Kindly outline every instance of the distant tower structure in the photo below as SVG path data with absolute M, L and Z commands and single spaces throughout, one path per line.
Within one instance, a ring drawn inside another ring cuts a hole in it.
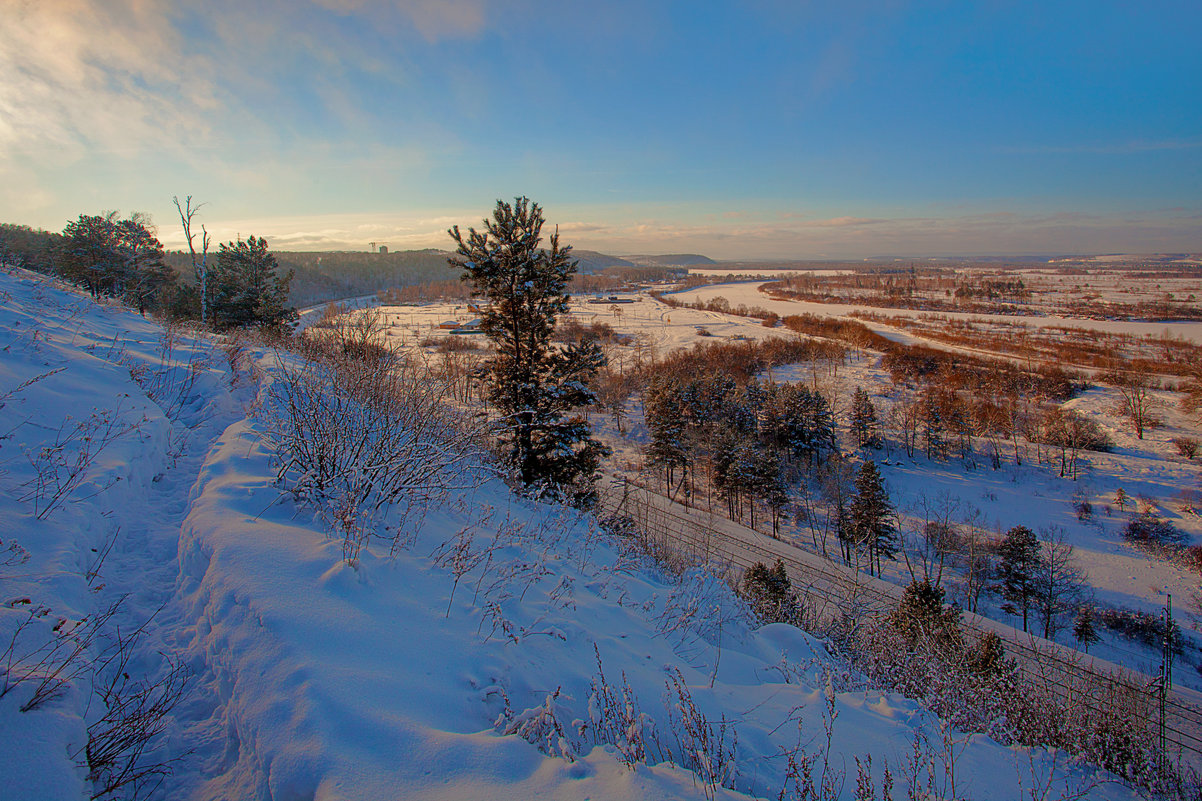
M 376 250 L 377 243 L 375 242 L 370 242 L 369 244 L 372 252 L 375 252 Z
M 388 246 L 384 244 L 380 244 L 378 250 L 379 254 L 387 254 L 389 251 Z

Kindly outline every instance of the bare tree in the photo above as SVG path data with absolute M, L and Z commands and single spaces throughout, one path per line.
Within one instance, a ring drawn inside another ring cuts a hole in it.
M 210 238 L 203 224 L 201 226 L 201 232 L 202 247 L 199 255 L 195 248 L 195 237 L 192 231 L 193 219 L 203 203 L 193 205 L 192 196 L 188 195 L 182 205 L 176 196 L 172 197 L 180 217 L 182 226 L 187 240 L 194 274 L 201 287 L 201 315 L 202 323 L 207 325 L 208 295 L 208 271 L 207 256 L 210 244 Z
M 1077 608 L 1083 599 L 1085 591 L 1085 575 L 1076 565 L 1073 546 L 1067 541 L 1064 529 L 1058 526 L 1050 526 L 1040 532 L 1043 536 L 1042 549 L 1043 557 L 1036 569 L 1034 580 L 1035 593 L 1034 602 L 1035 609 L 1043 626 L 1043 637 L 1050 640 L 1064 625 L 1063 615 Z
M 1156 423 L 1151 411 L 1156 402 L 1150 391 L 1153 384 L 1152 377 L 1144 372 L 1116 370 L 1109 371 L 1105 376 L 1105 380 L 1113 385 L 1120 395 L 1120 411 L 1131 423 L 1139 439 L 1143 439 L 1145 428 L 1150 427 Z
M 983 515 L 979 509 L 971 507 L 964 512 L 959 529 L 960 534 L 958 559 L 962 573 L 961 586 L 967 610 L 973 613 L 979 613 L 981 597 L 989 587 L 995 576 L 995 556 L 996 546 L 989 534 Z
M 903 447 L 908 457 L 913 458 L 917 446 L 918 434 L 922 419 L 922 404 L 916 399 L 902 397 L 895 401 L 891 407 L 890 414 L 894 427 L 900 435 Z
M 936 588 L 942 588 L 944 567 L 949 557 L 958 551 L 960 546 L 960 537 L 952 518 L 959 509 L 959 500 L 945 491 L 933 497 L 921 492 L 910 511 L 913 523 L 903 535 L 903 552 L 912 580 L 916 582 L 926 581 Z

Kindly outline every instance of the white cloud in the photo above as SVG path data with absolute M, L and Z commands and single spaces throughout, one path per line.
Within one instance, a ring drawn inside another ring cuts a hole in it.
M 94 150 L 133 155 L 150 142 L 169 142 L 207 129 L 206 115 L 215 105 L 213 87 L 203 71 L 187 70 L 180 60 L 182 43 L 166 12 L 166 6 L 156 0 L 52 0 L 5 0 L 4 7 L 5 24 L 0 27 L 0 147 L 10 159 L 40 159 L 75 160 Z

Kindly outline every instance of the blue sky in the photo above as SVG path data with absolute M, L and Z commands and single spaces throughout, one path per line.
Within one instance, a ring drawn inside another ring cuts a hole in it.
M 575 246 L 617 253 L 700 252 L 719 258 L 828 258 L 909 255 L 1202 251 L 1202 49 L 1196 45 L 1202 10 L 1198 2 L 695 2 L 542 3 L 535 0 L 331 0 L 170 2 L 166 0 L 0 0 L 0 219 L 58 230 L 75 215 L 111 209 L 151 212 L 168 246 L 181 241 L 170 197 L 189 194 L 207 203 L 201 216 L 219 239 L 255 233 L 282 249 L 447 247 L 447 226 L 477 224 L 498 198 L 529 195 Z

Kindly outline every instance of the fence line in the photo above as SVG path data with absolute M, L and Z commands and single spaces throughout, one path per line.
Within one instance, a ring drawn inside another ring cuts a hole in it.
M 902 597 L 903 588 L 740 524 L 709 510 L 688 508 L 652 490 L 621 478 L 601 491 L 600 506 L 607 513 L 629 516 L 643 531 L 669 537 L 665 545 L 684 556 L 706 561 L 720 561 L 743 572 L 758 561 L 769 565 L 780 558 L 794 585 L 809 597 L 841 609 L 882 614 L 895 608 Z M 967 611 L 961 614 L 962 627 L 979 637 L 991 632 L 999 636 L 1024 676 L 1052 690 L 1065 702 L 1082 704 L 1097 711 L 1112 701 L 1115 690 L 1136 698 L 1148 715 L 1150 726 L 1160 699 L 1156 679 Z M 1166 696 L 1164 723 L 1166 739 L 1183 761 L 1202 766 L 1202 694 L 1174 686 Z

